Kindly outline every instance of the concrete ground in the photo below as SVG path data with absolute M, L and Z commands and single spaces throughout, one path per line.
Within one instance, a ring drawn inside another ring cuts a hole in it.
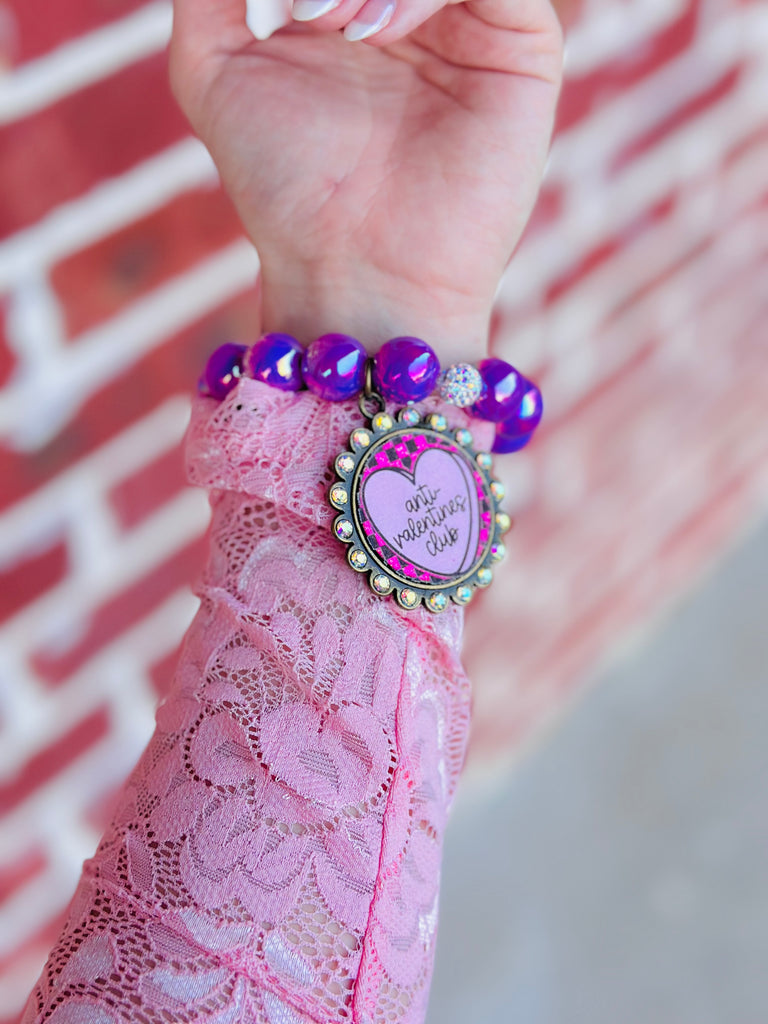
M 730 556 L 639 649 L 605 672 L 566 718 L 518 765 L 505 788 L 481 801 L 475 792 L 459 797 L 446 842 L 438 951 L 428 1024 L 766 1024 L 768 1020 L 768 525 Z

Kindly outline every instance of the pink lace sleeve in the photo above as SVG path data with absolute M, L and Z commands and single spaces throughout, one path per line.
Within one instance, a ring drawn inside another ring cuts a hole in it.
M 201 606 L 186 639 L 171 694 L 158 710 L 156 732 L 124 790 L 117 813 L 94 858 L 86 864 L 65 928 L 26 1007 L 23 1024 L 309 1024 L 416 1024 L 424 1019 L 434 954 L 441 848 L 446 819 L 465 754 L 471 689 L 459 661 L 461 613 L 402 612 L 392 599 L 379 600 L 346 564 L 345 551 L 329 531 L 334 514 L 326 501 L 333 459 L 360 418 L 355 402 L 334 405 L 243 379 L 223 404 L 197 399 L 187 444 L 191 480 L 210 489 L 213 512 L 209 560 L 200 587 Z M 451 409 L 454 423 L 465 416 Z

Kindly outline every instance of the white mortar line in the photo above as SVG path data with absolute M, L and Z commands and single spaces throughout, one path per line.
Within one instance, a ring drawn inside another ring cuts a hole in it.
M 4 721 L 0 736 L 0 780 L 8 780 L 27 759 L 57 740 L 80 722 L 95 709 L 107 703 L 115 712 L 115 723 L 139 738 L 130 756 L 135 759 L 151 730 L 153 712 L 157 701 L 148 684 L 139 691 L 135 687 L 144 677 L 146 668 L 171 653 L 181 640 L 198 607 L 198 601 L 186 587 L 176 590 L 159 606 L 96 653 L 66 681 L 66 685 L 46 690 L 40 688 L 34 697 L 27 696 L 33 710 L 18 722 Z M 35 812 L 23 809 L 42 798 L 36 789 L 30 798 L 0 822 L 0 849 L 6 858 L 17 846 L 27 844 L 30 833 L 39 836 L 45 827 L 42 819 L 35 825 Z M 88 790 L 88 802 L 98 794 Z M 99 793 L 107 787 L 99 780 Z M 128 712 L 126 701 L 132 702 L 132 710 Z
M 29 115 L 72 93 L 106 77 L 135 62 L 164 49 L 170 38 L 172 19 L 171 4 L 165 0 L 156 0 L 132 14 L 69 42 L 43 56 L 24 64 L 18 69 L 0 78 L 0 126 Z
M 33 550 L 41 550 L 53 539 L 69 529 L 71 514 L 71 496 L 91 486 L 91 481 L 98 481 L 100 493 L 106 493 L 114 486 L 180 443 L 189 419 L 189 403 L 186 398 L 176 396 L 170 398 L 148 415 L 133 423 L 119 435 L 88 455 L 0 515 L 0 566 L 10 565 Z
M 505 276 L 498 294 L 499 311 L 503 314 L 519 305 L 526 308 L 531 298 L 575 264 L 592 248 L 609 238 L 619 237 L 622 229 L 679 188 L 702 177 L 703 170 L 716 166 L 724 156 L 764 122 L 768 74 L 762 73 L 747 80 L 742 87 L 637 158 L 624 170 L 607 181 L 598 176 L 588 177 L 589 191 L 573 189 L 565 214 L 553 225 L 532 236 L 524 242 Z
M 254 284 L 259 264 L 255 251 L 247 240 L 238 240 L 128 307 L 114 318 L 81 336 L 63 351 L 60 358 L 38 364 L 13 380 L 0 397 L 0 434 L 14 447 L 21 450 L 35 449 L 50 440 L 88 398 L 139 360 L 142 355 L 221 305 L 241 294 Z M 46 419 L 29 418 L 28 410 L 46 406 Z
M 119 176 L 108 179 L 81 196 L 59 206 L 37 223 L 0 243 L 0 294 L 10 290 L 34 274 L 161 208 L 179 194 L 197 188 L 214 188 L 218 183 L 218 176 L 212 160 L 204 146 L 196 138 L 186 138 Z
M 592 14 L 580 20 L 568 34 L 567 38 L 565 70 L 568 77 L 583 76 L 607 62 L 623 54 L 628 53 L 651 36 L 657 34 L 678 17 L 688 5 L 688 0 L 633 0 L 619 5 L 600 4 Z
M 132 531 L 123 535 L 110 551 L 95 565 L 89 566 L 87 570 L 70 576 L 9 618 L 0 631 L 0 638 L 23 652 L 47 647 L 56 637 L 77 637 L 77 624 L 84 622 L 100 605 L 139 580 L 205 532 L 209 519 L 209 509 L 202 491 L 185 489 Z

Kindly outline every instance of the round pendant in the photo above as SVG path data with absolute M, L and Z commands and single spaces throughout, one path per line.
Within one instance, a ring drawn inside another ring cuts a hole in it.
M 367 574 L 372 591 L 381 596 L 394 595 L 401 607 L 411 609 L 423 605 L 433 612 L 443 611 L 452 601 L 463 606 L 470 601 L 476 587 L 486 588 L 492 580 L 492 568 L 505 554 L 501 534 L 512 525 L 507 515 L 498 508 L 504 488 L 490 476 L 490 456 L 473 450 L 471 433 L 467 429 L 449 430 L 444 417 L 436 413 L 422 419 L 417 410 L 407 406 L 395 419 L 384 411 L 371 417 L 371 426 L 358 428 L 350 434 L 350 450 L 340 453 L 334 464 L 339 481 L 330 488 L 330 504 L 340 512 L 332 527 L 337 538 L 349 546 L 348 561 L 353 570 Z

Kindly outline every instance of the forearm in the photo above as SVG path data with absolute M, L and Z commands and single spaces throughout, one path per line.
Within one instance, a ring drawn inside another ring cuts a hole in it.
M 209 560 L 200 585 L 201 608 L 187 638 L 171 694 L 159 711 L 156 734 L 128 784 L 107 835 L 86 871 L 65 928 L 28 1006 L 24 1024 L 41 1024 L 56 1005 L 115 1024 L 160 1020 L 163 1012 L 182 1023 L 235 1018 L 249 1024 L 388 1021 L 421 1024 L 425 1013 L 434 949 L 442 833 L 466 749 L 470 687 L 458 661 L 462 611 L 407 613 L 371 594 L 360 575 L 351 571 L 331 528 L 334 511 L 326 504 L 324 472 L 360 418 L 354 401 L 333 405 L 305 392 L 289 395 L 244 379 L 223 403 L 198 398 L 188 439 L 190 479 L 211 490 L 213 511 Z M 465 414 L 446 409 L 458 426 Z

